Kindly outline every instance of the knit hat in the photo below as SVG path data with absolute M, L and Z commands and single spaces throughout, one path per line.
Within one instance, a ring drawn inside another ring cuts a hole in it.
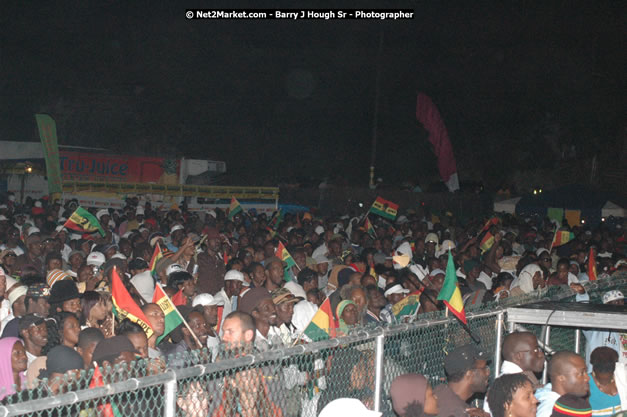
M 590 404 L 587 399 L 570 394 L 566 394 L 558 398 L 554 405 L 551 417 L 562 417 L 566 416 L 589 417 L 593 416 Z
M 27 294 L 27 287 L 22 285 L 18 285 L 10 291 L 10 293 L 8 296 L 9 304 L 11 305 L 20 297 Z
M 56 282 L 68 279 L 71 279 L 70 275 L 63 271 L 58 269 L 54 269 L 54 270 L 49 271 L 46 278 L 46 281 L 49 287 L 52 287 Z

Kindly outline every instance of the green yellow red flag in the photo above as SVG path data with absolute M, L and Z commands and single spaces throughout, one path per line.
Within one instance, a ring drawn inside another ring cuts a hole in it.
M 285 247 L 282 242 L 279 242 L 275 253 L 277 257 L 287 264 L 284 269 L 284 277 L 285 281 L 291 281 L 291 276 L 289 272 L 292 267 L 296 265 L 294 260 Z
M 555 233 L 552 243 L 551 247 L 557 247 L 565 244 L 573 240 L 575 237 L 574 233 L 567 231 L 563 231 L 557 230 Z
M 243 212 L 243 208 L 235 197 L 232 197 L 230 204 L 228 216 L 228 220 L 232 220 L 234 216 L 242 212 Z
M 390 201 L 384 199 L 378 196 L 369 211 L 369 212 L 380 216 L 390 220 L 394 220 L 396 218 L 398 210 L 398 205 Z
M 338 326 L 334 318 L 332 311 L 330 300 L 328 297 L 320 307 L 313 317 L 311 321 L 305 329 L 303 333 L 313 341 L 323 340 L 335 337 L 336 333 L 335 330 Z
M 121 321 L 126 318 L 139 325 L 143 329 L 148 339 L 153 335 L 153 330 L 148 320 L 140 308 L 130 295 L 119 276 L 116 266 L 114 267 L 111 276 L 111 292 L 113 307 L 113 312 L 116 318 Z
M 105 236 L 105 232 L 99 222 L 97 218 L 88 211 L 80 206 L 79 206 L 66 222 L 65 221 L 64 227 L 73 230 L 85 233 L 92 233 L 97 231 L 102 235 L 100 236 Z
M 164 292 L 159 283 L 157 283 L 154 290 L 152 302 L 158 305 L 164 313 L 165 319 L 165 329 L 163 334 L 157 338 L 157 344 L 172 331 L 181 324 L 183 324 L 183 319 L 173 301 Z
M 442 288 L 436 300 L 442 300 L 451 313 L 455 315 L 459 320 L 465 324 L 467 324 L 467 322 L 462 297 L 458 284 L 452 255 L 450 251 L 449 252 L 445 278 Z
M 489 250 L 493 245 L 495 241 L 494 235 L 492 235 L 492 233 L 488 231 L 485 234 L 481 241 L 480 245 L 481 253 L 484 253 Z

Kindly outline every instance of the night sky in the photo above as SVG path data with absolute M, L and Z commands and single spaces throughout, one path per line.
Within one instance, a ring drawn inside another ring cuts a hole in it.
M 222 183 L 275 185 L 283 181 L 329 177 L 359 185 L 368 183 L 377 65 L 381 66 L 376 173 L 389 183 L 417 180 L 422 186 L 438 179 L 436 164 L 426 133 L 415 119 L 416 92 L 426 92 L 439 107 L 449 131 L 461 180 L 480 180 L 495 186 L 515 172 L 554 166 L 562 147 L 575 146 L 578 156 L 604 152 L 621 143 L 625 122 L 625 2 L 611 1 L 499 2 L 359 2 L 360 7 L 414 8 L 414 20 L 366 21 L 186 20 L 185 8 L 208 7 L 206 1 L 179 6 L 172 2 L 69 2 L 62 8 L 55 2 L 5 2 L 1 15 L 0 140 L 38 141 L 34 112 L 48 113 L 56 119 L 60 144 L 104 147 L 117 152 L 164 156 L 173 155 L 226 161 L 228 174 Z M 338 8 L 338 2 L 308 2 L 305 6 L 292 1 L 270 3 L 276 8 Z M 211 7 L 260 7 L 261 2 L 211 2 Z M 380 36 L 384 36 L 382 55 L 377 57 Z

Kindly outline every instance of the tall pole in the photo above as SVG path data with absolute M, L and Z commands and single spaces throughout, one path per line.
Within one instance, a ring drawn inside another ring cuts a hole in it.
M 371 148 L 371 156 L 370 171 L 369 184 L 371 188 L 374 186 L 374 177 L 376 154 L 378 120 L 379 106 L 380 84 L 382 61 L 382 55 L 384 35 L 383 29 L 381 30 L 379 38 L 379 45 L 377 55 L 377 70 L 376 74 L 375 97 L 375 101 L 373 121 L 372 143 Z

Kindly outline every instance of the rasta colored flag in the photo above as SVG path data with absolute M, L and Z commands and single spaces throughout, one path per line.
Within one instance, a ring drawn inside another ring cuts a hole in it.
M 420 296 L 424 290 L 420 289 L 407 295 L 407 296 L 400 301 L 392 305 L 392 312 L 395 316 L 398 321 L 401 321 L 401 317 L 407 316 L 412 317 L 417 313 L 420 303 Z
M 465 324 L 467 324 L 463 302 L 456 275 L 455 268 L 451 252 L 449 252 L 445 278 L 442 288 L 436 300 L 442 300 L 448 308 L 450 312 L 454 314 L 459 320 Z
M 97 231 L 102 235 L 100 236 L 105 236 L 105 232 L 96 217 L 88 211 L 80 206 L 79 206 L 66 222 L 63 226 L 69 229 L 81 232 L 93 233 L 93 232 Z
M 111 402 L 96 406 L 101 416 L 106 417 L 121 417 L 122 415 L 117 406 L 114 402 Z M 91 389 L 99 387 L 104 387 L 103 376 L 98 365 L 94 361 L 94 371 L 92 375 L 92 379 L 89 385 L 90 390 Z
M 290 269 L 297 264 L 296 263 L 285 247 L 280 241 L 275 253 L 277 257 L 287 264 L 284 269 L 284 277 L 285 281 L 291 281 L 291 277 L 289 273 Z
M 561 231 L 557 230 L 555 234 L 552 243 L 551 247 L 557 247 L 565 244 L 574 239 L 575 237 L 574 233 L 567 231 Z
M 374 228 L 371 222 L 367 216 L 366 216 L 364 225 L 366 230 L 367 234 L 373 237 L 374 239 L 377 236 Z
M 394 203 L 384 199 L 378 196 L 375 201 L 369 211 L 369 212 L 380 216 L 390 220 L 394 220 L 396 218 L 398 209 L 398 205 Z
M 498 224 L 500 220 L 498 217 L 491 217 L 493 218 L 489 219 L 480 231 L 479 233 L 481 233 L 487 230 L 492 226 Z
M 158 305 L 164 313 L 165 319 L 164 332 L 157 340 L 157 344 L 179 325 L 183 323 L 183 319 L 173 301 L 165 293 L 159 284 L 157 282 L 154 292 L 152 302 Z
M 325 340 L 335 336 L 335 330 L 338 326 L 334 318 L 332 311 L 330 300 L 328 297 L 320 307 L 313 317 L 311 321 L 305 329 L 303 333 L 313 341 Z
M 158 262 L 162 257 L 163 259 L 163 254 L 160 247 L 159 242 L 157 242 L 150 262 L 149 266 L 151 273 L 151 275 L 155 278 L 157 278 L 156 266 Z
M 130 295 L 119 276 L 119 275 L 115 266 L 111 275 L 111 291 L 113 306 L 113 312 L 117 319 L 121 321 L 126 318 L 139 325 L 143 329 L 148 339 L 153 335 L 153 330 L 148 320 L 141 309 Z
M 281 208 L 279 208 L 271 219 L 268 224 L 268 226 L 274 230 L 276 230 L 283 219 L 283 214 Z
M 229 212 L 228 216 L 228 220 L 232 220 L 234 216 L 244 211 L 238 200 L 234 197 L 232 197 L 230 204 Z
M 495 241 L 495 238 L 493 234 L 488 231 L 484 236 L 481 241 L 480 246 L 481 252 L 482 254 L 489 250 L 493 245 Z

